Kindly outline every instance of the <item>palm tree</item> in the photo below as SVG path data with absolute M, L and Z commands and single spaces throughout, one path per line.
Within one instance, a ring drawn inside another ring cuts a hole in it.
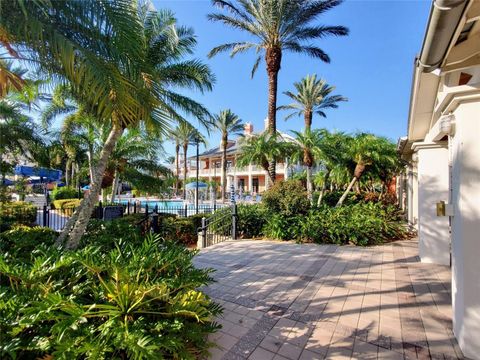
M 251 164 L 257 165 L 264 169 L 266 173 L 265 182 L 268 188 L 268 181 L 274 183 L 275 179 L 271 177 L 271 173 L 269 170 L 269 165 L 271 161 L 281 161 L 287 159 L 292 150 L 292 146 L 288 143 L 278 134 L 274 136 L 264 131 L 263 133 L 246 138 L 241 145 L 239 157 L 237 159 L 237 164 L 240 166 L 247 166 Z
M 369 167 L 374 166 L 386 166 L 396 163 L 398 156 L 395 150 L 395 145 L 387 139 L 383 137 L 378 137 L 374 135 L 366 133 L 360 133 L 355 136 L 350 144 L 349 143 L 348 155 L 355 165 L 353 176 L 344 193 L 337 203 L 337 207 L 341 206 L 350 191 L 356 182 L 359 181 L 362 176 Z
M 24 91 L 26 85 L 30 80 L 22 80 L 23 85 L 18 92 L 13 86 L 8 88 L 8 93 L 2 98 L 0 98 L 0 168 L 1 180 L 0 185 L 3 184 L 6 174 L 12 172 L 14 163 L 20 156 L 24 159 L 35 160 L 39 150 L 45 146 L 44 140 L 41 135 L 35 123 L 24 111 L 29 105 L 24 103 L 25 97 L 18 93 Z
M 268 124 L 270 133 L 274 135 L 276 131 L 277 85 L 283 52 L 287 51 L 304 54 L 323 61 L 329 64 L 331 58 L 321 49 L 310 42 L 330 35 L 337 36 L 343 36 L 348 34 L 348 28 L 341 26 L 324 26 L 312 24 L 320 15 L 340 4 L 343 0 L 324 0 L 314 1 L 292 0 L 238 0 L 238 7 L 227 0 L 212 0 L 212 3 L 221 9 L 225 9 L 230 14 L 214 13 L 208 16 L 210 20 L 221 22 L 228 26 L 242 30 L 252 36 L 256 41 L 245 41 L 229 43 L 218 46 L 210 51 L 209 58 L 221 52 L 230 51 L 230 56 L 250 50 L 254 50 L 258 56 L 252 68 L 252 78 L 260 63 L 263 55 L 265 60 L 268 77 Z M 275 179 L 275 161 L 270 164 L 270 178 Z
M 316 157 L 319 151 L 320 136 L 320 132 L 318 130 L 314 130 L 306 129 L 303 133 L 295 131 L 292 131 L 295 136 L 295 145 L 292 152 L 291 157 L 293 161 L 300 161 L 306 166 L 307 186 L 307 192 L 309 200 L 312 201 L 313 188 L 312 169 L 315 163 Z
M 213 126 L 219 130 L 221 134 L 222 167 L 222 182 L 221 180 L 222 187 L 221 192 L 222 200 L 225 200 L 226 194 L 226 188 L 227 156 L 227 151 L 228 139 L 229 135 L 241 135 L 244 126 L 241 119 L 229 109 L 223 110 L 218 114 L 214 115 Z
M 178 111 L 194 116 L 201 122 L 209 121 L 209 112 L 202 105 L 185 96 L 171 90 L 171 88 L 184 88 L 197 89 L 201 91 L 210 90 L 214 81 L 214 77 L 207 66 L 196 60 L 183 60 L 183 56 L 191 53 L 196 42 L 192 29 L 176 26 L 176 20 L 170 12 L 138 11 L 136 7 L 134 12 L 129 14 L 132 19 L 124 19 L 125 22 L 133 21 L 131 28 L 122 30 L 126 32 L 140 32 L 135 35 L 142 46 L 138 55 L 130 57 L 127 65 L 122 65 L 123 54 L 118 61 L 108 61 L 111 67 L 121 70 L 126 82 L 134 87 L 129 90 L 134 93 L 141 107 L 126 102 L 115 108 L 110 118 L 99 118 L 111 125 L 111 130 L 96 164 L 94 178 L 89 196 L 83 200 L 79 208 L 68 221 L 58 241 L 60 244 L 72 228 L 67 248 L 77 247 L 99 195 L 101 183 L 109 158 L 112 153 L 116 143 L 126 128 L 134 126 L 143 121 L 148 132 L 163 133 L 167 131 L 172 120 L 185 121 Z M 108 41 L 117 46 L 110 50 L 115 54 L 123 51 L 124 46 L 129 46 L 130 42 Z M 76 97 L 77 101 L 86 107 L 87 113 L 91 113 L 89 104 L 83 103 L 84 98 Z M 101 24 L 108 20 L 108 15 L 106 20 L 102 18 Z M 129 115 L 123 115 L 123 111 L 127 111 Z M 112 82 L 115 85 L 119 78 Z M 110 97 L 104 101 L 109 102 Z M 113 94 L 117 91 L 115 87 Z
M 181 145 L 183 149 L 183 198 L 186 199 L 186 189 L 185 187 L 187 183 L 187 173 L 188 169 L 187 165 L 188 151 L 188 146 L 197 142 L 206 144 L 206 140 L 201 133 L 188 122 L 180 123 L 176 130 L 176 136 L 178 136 Z
M 319 142 L 317 145 L 318 149 L 318 159 L 319 163 L 323 168 L 324 170 L 322 174 L 320 193 L 317 202 L 317 206 L 320 206 L 326 189 L 327 184 L 330 178 L 331 173 L 337 169 L 343 170 L 346 166 L 347 161 L 346 156 L 348 150 L 351 137 L 341 132 L 337 132 L 331 133 L 325 129 L 318 130 L 320 135 Z
M 179 135 L 179 128 L 178 126 L 172 131 L 171 131 L 170 135 L 174 143 L 175 149 L 175 155 L 174 159 L 175 167 L 175 182 L 174 187 L 175 191 L 175 195 L 177 195 L 180 187 L 179 181 L 180 167 L 180 153 L 181 139 Z
M 157 185 L 157 192 L 160 186 L 159 175 L 166 175 L 168 172 L 167 168 L 158 163 L 157 154 L 162 150 L 158 138 L 150 136 L 144 130 L 137 128 L 133 128 L 126 131 L 119 140 L 110 160 L 107 168 L 113 175 L 111 201 L 115 201 L 119 185 L 121 180 L 126 180 L 137 188 L 145 187 L 146 183 Z
M 310 129 L 312 124 L 313 113 L 325 118 L 326 116 L 324 110 L 330 108 L 338 108 L 338 102 L 347 101 L 347 98 L 340 95 L 330 95 L 335 88 L 335 87 L 328 85 L 324 79 L 317 79 L 315 74 L 313 75 L 308 75 L 299 82 L 294 83 L 297 92 L 295 94 L 289 91 L 283 93 L 294 101 L 294 102 L 288 105 L 284 105 L 277 108 L 280 110 L 292 110 L 294 111 L 284 118 L 286 120 L 296 115 L 300 116 L 304 115 L 305 126 L 305 130 Z

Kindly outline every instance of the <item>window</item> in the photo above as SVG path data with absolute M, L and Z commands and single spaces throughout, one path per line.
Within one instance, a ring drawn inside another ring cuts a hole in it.
M 470 81 L 473 76 L 470 74 L 463 72 L 460 73 L 459 81 L 458 85 L 466 85 Z

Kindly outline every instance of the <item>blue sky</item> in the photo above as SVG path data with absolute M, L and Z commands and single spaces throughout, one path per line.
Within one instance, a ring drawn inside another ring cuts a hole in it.
M 287 53 L 283 56 L 278 85 L 279 91 L 278 106 L 289 102 L 282 92 L 293 88 L 293 84 L 306 75 L 315 73 L 336 87 L 336 93 L 348 97 L 350 101 L 341 104 L 338 109 L 329 110 L 326 118 L 314 118 L 313 127 L 324 127 L 348 132 L 367 131 L 386 136 L 394 140 L 405 134 L 414 57 L 420 50 L 431 2 L 427 1 L 360 1 L 349 0 L 326 13 L 318 20 L 318 24 L 347 26 L 350 30 L 350 35 L 346 37 L 322 39 L 317 43 L 331 58 L 330 64 L 299 55 Z M 238 30 L 227 28 L 221 24 L 208 21 L 206 15 L 214 10 L 209 0 L 179 0 L 157 1 L 153 2 L 157 9 L 166 8 L 173 10 L 180 24 L 193 27 L 198 38 L 195 57 L 208 63 L 216 76 L 217 81 L 213 91 L 205 94 L 187 93 L 204 104 L 212 113 L 229 107 L 244 120 L 253 123 L 255 130 L 263 129 L 263 122 L 267 112 L 267 80 L 264 62 L 261 64 L 253 80 L 249 76 L 255 57 L 253 53 L 236 55 L 232 60 L 226 52 L 208 60 L 206 56 L 210 49 L 222 43 L 248 39 L 247 35 Z M 304 119 L 294 118 L 284 122 L 284 111 L 277 114 L 277 127 L 282 131 L 301 130 Z M 219 141 L 218 134 L 212 134 L 208 144 L 215 147 Z M 172 154 L 172 146 L 166 144 L 166 149 Z

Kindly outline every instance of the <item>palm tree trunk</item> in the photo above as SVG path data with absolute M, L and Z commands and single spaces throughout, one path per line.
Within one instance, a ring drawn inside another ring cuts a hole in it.
M 183 187 L 183 199 L 186 200 L 186 190 L 187 172 L 187 160 L 188 144 L 184 144 L 183 146 L 184 156 L 184 162 Z
M 340 207 L 342 205 L 348 194 L 351 190 L 353 186 L 357 180 L 358 179 L 354 176 L 348 186 L 344 193 L 342 195 L 338 202 L 337 201 L 336 207 Z
M 69 186 L 70 182 L 70 174 L 71 160 L 68 158 L 67 158 L 65 170 L 65 183 L 67 187 Z
M 327 169 L 324 177 L 324 181 L 322 185 L 322 186 L 317 203 L 317 206 L 320 206 L 322 201 L 323 197 L 326 187 L 327 182 L 330 175 L 330 170 Z
M 176 143 L 175 148 L 176 155 L 175 160 L 176 171 L 175 188 L 175 193 L 176 197 L 178 195 L 179 187 L 179 177 L 180 167 L 179 163 L 180 149 L 180 145 Z
M 305 125 L 305 130 L 306 132 L 310 130 L 311 128 L 313 114 L 311 109 L 305 109 L 304 117 Z
M 84 198 L 75 212 L 68 221 L 57 240 L 56 241 L 56 245 L 63 245 L 67 235 L 70 233 L 69 239 L 66 244 L 66 249 L 76 249 L 85 230 L 100 193 L 102 181 L 109 157 L 110 157 L 115 147 L 118 140 L 123 133 L 124 129 L 118 125 L 114 125 L 111 130 L 102 150 L 100 154 L 99 160 L 94 169 L 94 180 L 91 185 L 89 194 Z
M 278 77 L 278 73 L 280 69 L 282 53 L 281 48 L 277 47 L 267 49 L 265 57 L 266 61 L 268 78 L 268 89 L 269 93 L 268 98 L 268 129 L 270 134 L 274 136 L 276 135 L 276 119 L 277 97 Z M 269 176 L 275 183 L 276 175 L 276 161 L 274 158 L 269 165 Z
M 89 146 L 89 148 L 87 152 L 87 156 L 88 164 L 89 171 L 90 183 L 93 183 L 93 150 L 91 146 Z
M 112 203 L 115 201 L 117 193 L 119 182 L 119 174 L 117 169 L 115 169 L 114 173 L 114 177 L 112 185 L 111 201 Z
M 313 199 L 312 193 L 313 191 L 312 172 L 312 166 L 307 166 L 306 172 L 307 178 L 307 193 L 308 199 L 309 199 L 311 203 Z
M 226 176 L 227 168 L 227 140 L 225 136 L 223 134 L 222 139 L 222 189 L 221 193 L 222 197 L 222 202 L 224 202 L 226 197 L 226 190 L 227 174 Z

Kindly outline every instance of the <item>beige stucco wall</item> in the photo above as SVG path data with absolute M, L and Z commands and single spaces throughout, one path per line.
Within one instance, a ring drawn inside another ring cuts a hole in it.
M 441 201 L 448 202 L 449 194 L 449 189 L 448 151 L 446 144 L 424 143 L 414 144 L 415 150 L 418 156 L 417 174 L 418 180 L 418 221 L 419 255 L 422 262 L 433 263 L 445 265 L 450 265 L 450 247 L 449 224 L 448 217 L 444 216 L 437 216 L 436 208 L 436 204 Z
M 460 104 L 454 113 L 456 120 L 456 130 L 452 143 L 453 158 L 452 171 L 452 201 L 454 208 L 454 214 L 451 219 L 452 223 L 452 289 L 454 333 L 465 356 L 474 359 L 480 359 L 480 99 Z

